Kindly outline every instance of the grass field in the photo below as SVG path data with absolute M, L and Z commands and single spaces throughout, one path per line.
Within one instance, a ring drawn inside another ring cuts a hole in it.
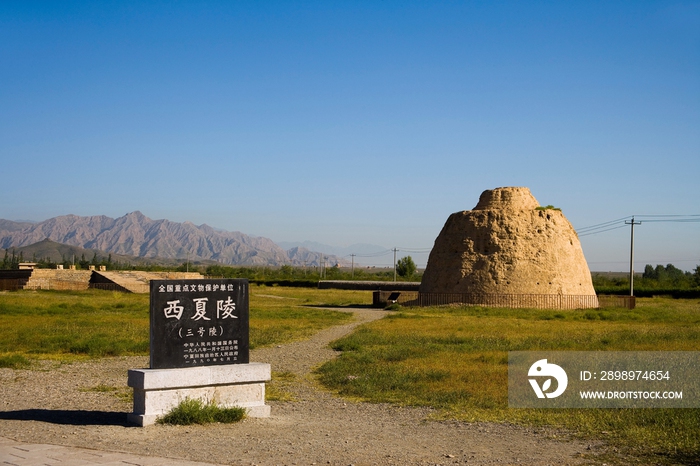
M 537 310 L 465 307 L 403 308 L 389 317 L 358 328 L 353 334 L 334 343 L 335 348 L 344 351 L 341 357 L 322 366 L 317 372 L 321 382 L 342 395 L 362 400 L 437 407 L 437 418 L 563 427 L 586 437 L 603 439 L 640 458 L 643 463 L 700 464 L 700 409 L 508 409 L 507 404 L 507 352 L 513 350 L 700 350 L 700 300 L 639 299 L 637 309 L 567 310 Z M 0 367 L 28 367 L 33 359 L 55 359 L 67 361 L 91 357 L 148 354 L 148 296 L 91 290 L 84 292 L 0 292 Z M 251 286 L 251 346 L 274 345 L 306 337 L 319 329 L 349 321 L 349 314 L 319 309 L 312 306 L 370 305 L 370 292 Z M 293 374 L 283 373 L 274 378 L 292 384 Z M 276 399 L 285 399 L 282 389 Z
M 529 425 L 549 425 L 567 428 L 586 436 L 604 438 L 629 452 L 656 461 L 696 465 L 700 458 L 700 409 L 546 409 L 508 409 L 507 404 L 507 351 L 526 350 L 694 350 L 700 350 L 700 300 L 639 299 L 637 309 L 571 310 L 565 311 L 462 307 L 406 308 L 387 318 L 362 327 L 351 335 L 334 343 L 334 348 L 344 352 L 341 357 L 322 366 L 318 372 L 322 383 L 344 396 L 369 401 L 431 406 L 439 409 L 439 418 L 478 421 L 508 422 Z
M 69 361 L 83 358 L 128 355 L 147 355 L 149 351 L 149 296 L 145 295 L 93 290 L 83 291 L 21 291 L 0 293 L 0 367 L 25 367 L 30 365 L 32 359 L 54 359 Z M 320 329 L 351 320 L 351 314 L 305 307 L 301 305 L 324 305 L 341 306 L 350 302 L 370 301 L 372 297 L 360 296 L 358 292 L 320 293 L 316 290 L 251 286 L 250 313 L 251 347 L 279 344 L 303 338 Z

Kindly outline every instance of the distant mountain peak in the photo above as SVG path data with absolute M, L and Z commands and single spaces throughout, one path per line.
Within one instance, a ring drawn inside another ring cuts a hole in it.
M 81 217 L 72 214 L 53 218 L 34 224 L 13 222 L 0 219 L 0 246 L 4 249 L 31 245 L 43 241 L 51 241 L 81 248 L 98 250 L 116 254 L 148 258 L 203 260 L 211 260 L 230 265 L 310 265 L 319 264 L 321 253 L 296 251 L 291 255 L 268 238 L 251 236 L 241 233 L 215 229 L 205 224 L 197 226 L 190 222 L 179 223 L 166 220 L 152 220 L 139 211 L 134 211 L 116 219 L 104 216 Z M 344 262 L 337 257 L 329 260 Z

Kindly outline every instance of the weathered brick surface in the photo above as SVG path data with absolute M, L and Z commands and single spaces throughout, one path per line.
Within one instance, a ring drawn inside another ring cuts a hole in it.
M 46 269 L 34 269 L 24 289 L 43 289 L 66 290 L 84 290 L 88 289 L 90 279 L 92 272 L 83 270 L 68 270 Z
M 454 213 L 450 216 L 436 240 L 419 290 L 424 293 L 542 294 L 547 295 L 595 295 L 589 270 L 576 232 L 561 211 L 552 209 L 538 210 L 539 203 L 526 187 L 509 187 L 485 191 L 473 210 Z

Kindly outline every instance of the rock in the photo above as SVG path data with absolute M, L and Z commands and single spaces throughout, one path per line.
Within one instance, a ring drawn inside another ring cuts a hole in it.
M 532 294 L 565 295 L 595 295 L 589 270 L 576 232 L 560 210 L 553 208 L 539 208 L 539 203 L 526 187 L 503 187 L 483 192 L 474 210 L 454 213 L 449 217 L 435 242 L 420 287 L 420 293 Z

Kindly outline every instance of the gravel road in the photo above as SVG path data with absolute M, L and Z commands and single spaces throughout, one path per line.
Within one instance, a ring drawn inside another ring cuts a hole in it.
M 534 465 L 597 464 L 597 456 L 606 451 L 604 445 L 577 440 L 560 431 L 495 424 L 428 421 L 431 409 L 353 402 L 335 397 L 317 386 L 309 371 L 337 354 L 327 344 L 350 332 L 358 325 L 383 317 L 384 311 L 351 308 L 356 318 L 354 322 L 324 330 L 305 341 L 251 351 L 251 361 L 271 363 L 273 372 L 290 372 L 294 374 L 286 388 L 294 401 L 271 401 L 272 416 L 266 419 L 248 419 L 234 425 L 132 427 L 126 424 L 126 413 L 131 411 L 131 403 L 122 395 L 129 394 L 125 375 L 128 369 L 148 367 L 148 359 L 144 357 L 112 358 L 62 365 L 45 361 L 31 370 L 0 369 L 0 436 L 20 441 L 72 446 L 234 465 L 442 465 L 459 464 L 480 465 L 503 464 Z

